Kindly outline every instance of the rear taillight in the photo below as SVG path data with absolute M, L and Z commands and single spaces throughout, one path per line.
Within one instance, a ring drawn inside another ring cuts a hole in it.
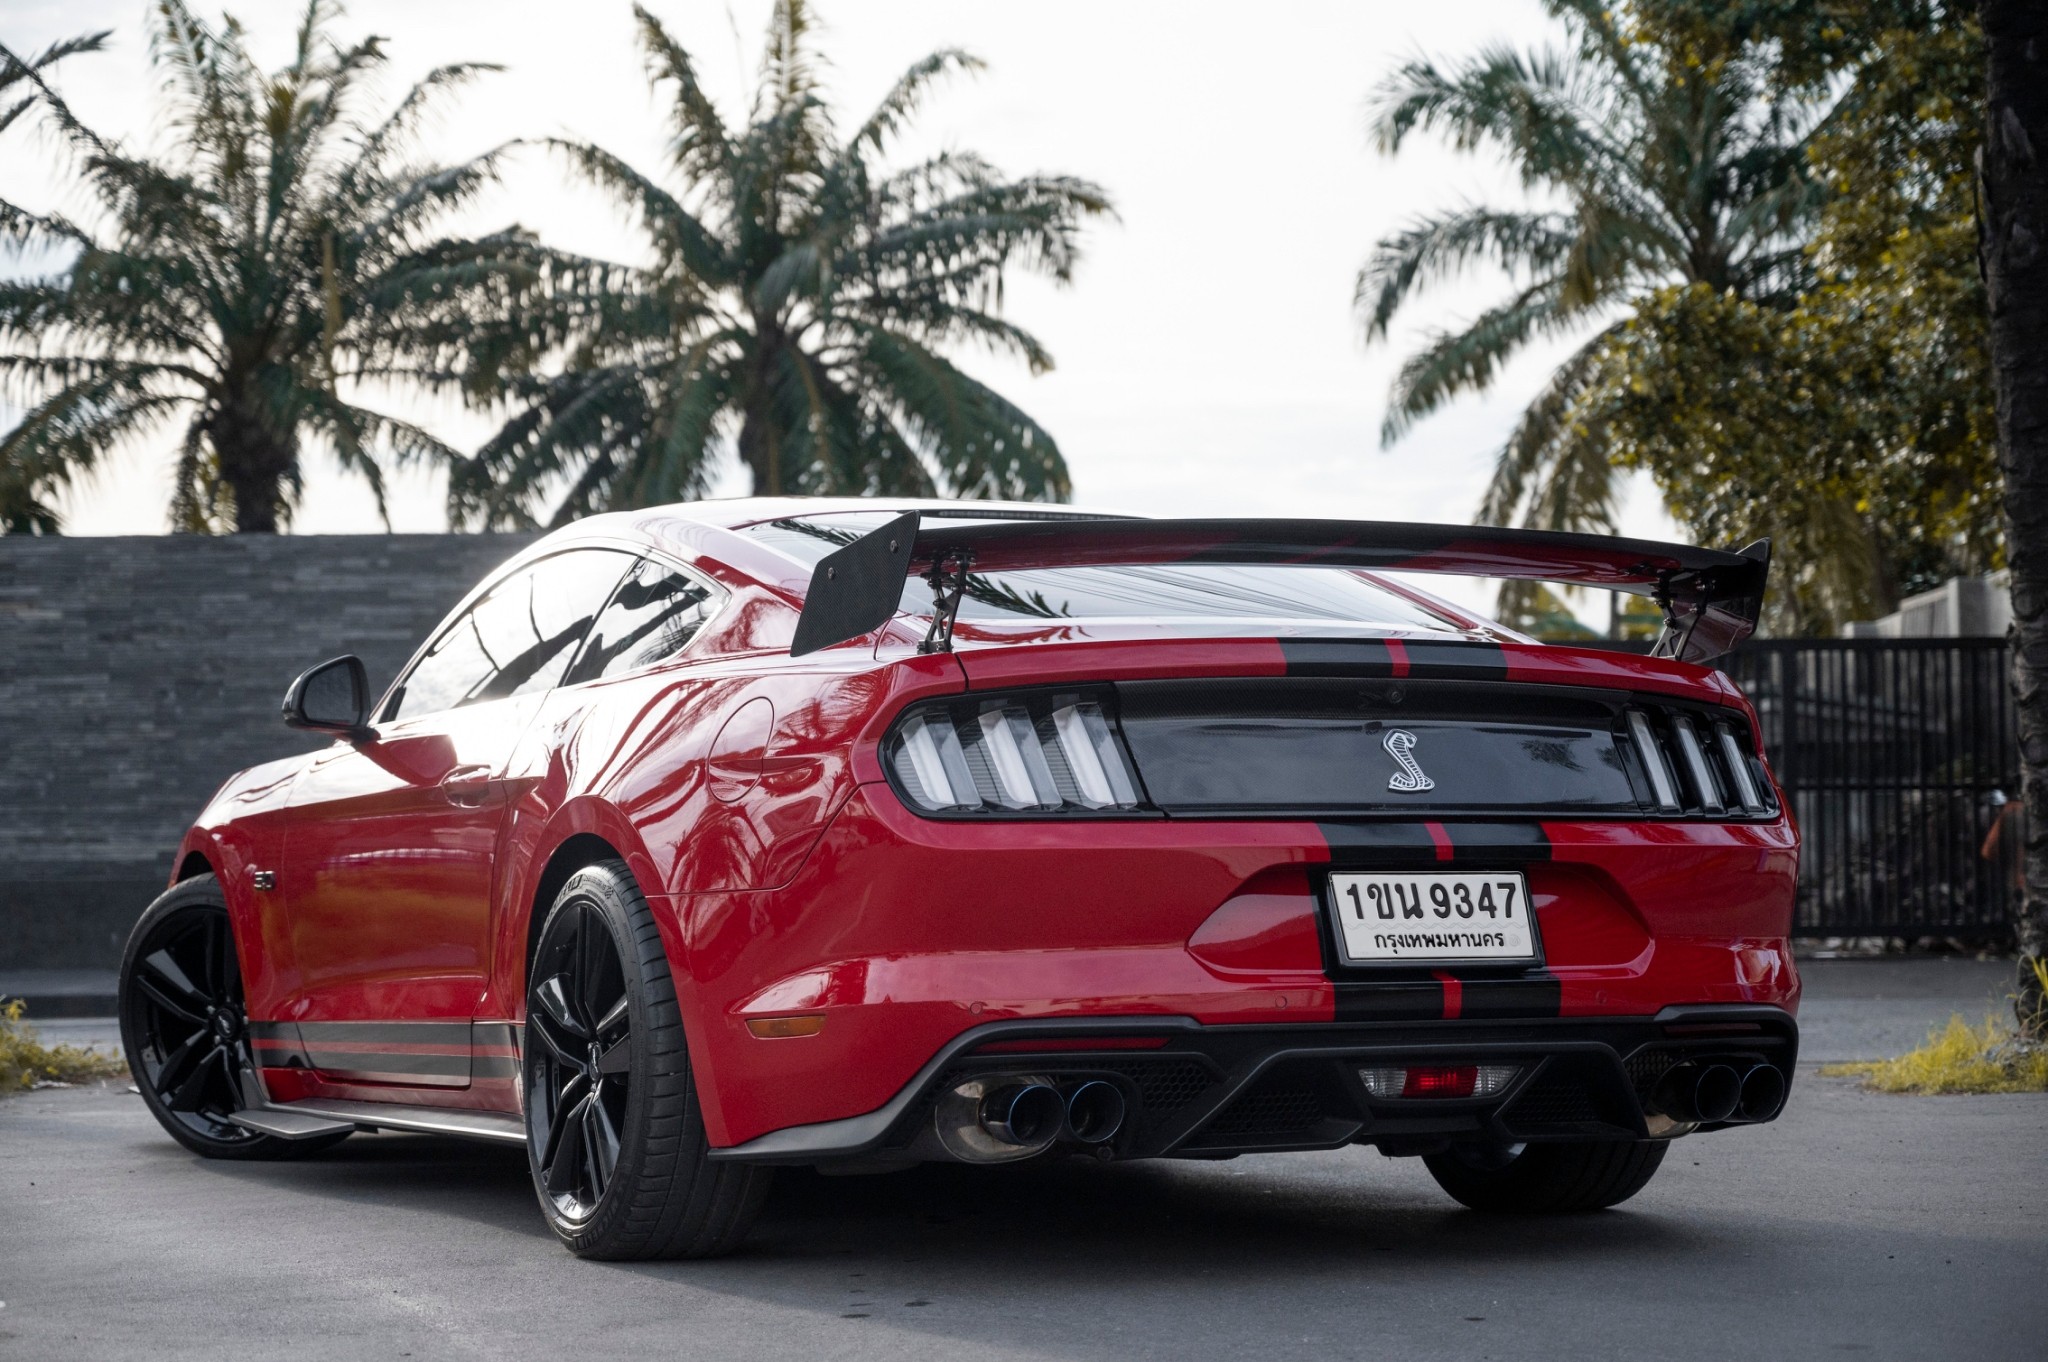
M 1764 815 L 1774 811 L 1768 785 L 1749 742 L 1747 725 L 1687 709 L 1662 705 L 1633 707 L 1624 712 L 1626 728 L 1648 783 L 1649 801 L 1658 812 L 1672 813 Z
M 1369 1095 L 1376 1098 L 1439 1099 L 1488 1098 L 1497 1095 L 1507 1088 L 1519 1071 L 1516 1065 L 1438 1065 L 1395 1067 L 1366 1067 L 1359 1070 L 1359 1076 Z
M 988 816 L 1134 812 L 1143 807 L 1138 780 L 1114 725 L 1109 695 L 1094 691 L 1054 691 L 1006 695 L 970 696 L 915 705 L 897 722 L 884 742 L 883 756 L 897 789 L 913 807 L 928 814 Z

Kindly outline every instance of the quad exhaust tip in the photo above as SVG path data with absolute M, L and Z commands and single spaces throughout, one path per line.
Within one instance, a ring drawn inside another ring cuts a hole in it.
M 1740 1119 L 1747 1121 L 1766 1121 L 1776 1116 L 1782 1108 L 1787 1096 L 1788 1086 L 1783 1072 L 1773 1065 L 1759 1064 L 1751 1068 L 1742 1076 L 1737 1114 Z
M 1005 1075 L 965 1079 L 942 1093 L 933 1114 L 938 1143 L 955 1158 L 972 1163 L 1006 1163 L 1040 1154 L 1062 1141 L 1087 1147 L 1099 1157 L 1113 1157 L 1111 1144 L 1127 1120 L 1128 1102 L 1117 1084 L 1097 1079 L 1066 1080 L 1073 1084 L 1063 1094 L 1061 1081 L 1051 1075 Z
M 997 1088 L 981 1098 L 979 1124 L 986 1133 L 1002 1143 L 1041 1149 L 1059 1136 L 1065 1120 L 1066 1106 L 1056 1089 L 1044 1083 L 1024 1082 Z
M 1786 1072 L 1774 1064 L 1733 1062 L 1680 1063 L 1668 1071 L 1658 1083 L 1649 1103 L 1653 1110 L 1676 1121 L 1709 1124 L 1727 1121 L 1758 1122 L 1771 1120 L 1781 1112 L 1789 1092 Z
M 1111 1083 L 1091 1079 L 1074 1088 L 1065 1101 L 1067 1128 L 1072 1137 L 1085 1144 L 1100 1145 L 1112 1139 L 1120 1129 L 1126 1117 L 1126 1103 L 1122 1093 Z
M 1654 1108 L 1675 1120 L 1704 1124 L 1723 1122 L 1735 1114 L 1741 1102 L 1743 1078 L 1732 1066 L 1720 1063 L 1695 1064 L 1686 1063 L 1675 1066 L 1660 1080 L 1653 1098 Z

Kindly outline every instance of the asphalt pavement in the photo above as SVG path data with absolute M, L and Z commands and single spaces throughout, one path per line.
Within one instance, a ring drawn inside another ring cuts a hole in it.
M 2039 1308 L 2048 1274 L 2048 1096 L 1909 1098 L 1869 1094 L 1805 1065 L 1780 1122 L 1681 1141 L 1647 1190 L 1618 1211 L 1558 1220 L 1495 1219 L 1458 1209 L 1417 1164 L 1362 1149 L 1228 1161 L 988 1170 L 929 1168 L 867 1179 L 785 1174 L 744 1250 L 722 1262 L 608 1266 L 570 1259 L 542 1227 L 520 1152 L 416 1135 L 359 1136 L 308 1162 L 254 1165 L 202 1162 L 169 1141 L 122 1085 L 36 1092 L 0 1103 L 0 1358 L 575 1358 L 1034 1359 L 1627 1358 L 2043 1358 Z M 1871 973 L 1815 983 L 1808 1007 L 1839 997 L 1852 1050 L 1856 1015 L 1901 1018 L 1910 1042 L 1993 971 Z

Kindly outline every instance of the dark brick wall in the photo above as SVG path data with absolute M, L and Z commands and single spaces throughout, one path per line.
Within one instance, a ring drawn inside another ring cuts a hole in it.
M 0 968 L 112 966 L 136 913 L 163 887 L 181 831 L 226 776 L 243 767 L 318 744 L 280 725 L 277 708 L 289 679 L 306 666 L 344 652 L 358 653 L 379 690 L 446 611 L 482 575 L 530 541 L 524 535 L 313 536 L 36 538 L 0 535 Z

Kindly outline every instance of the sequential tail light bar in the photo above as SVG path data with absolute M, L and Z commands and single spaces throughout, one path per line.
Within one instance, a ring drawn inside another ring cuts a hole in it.
M 1773 813 L 1774 804 L 1751 751 L 1745 724 L 1740 731 L 1734 721 L 1675 707 L 1644 705 L 1627 708 L 1624 718 L 1627 732 L 1649 782 L 1651 802 L 1660 813 L 1755 816 Z
M 976 695 L 919 704 L 908 710 L 884 740 L 884 761 L 898 791 L 917 810 L 930 815 L 977 816 L 1131 813 L 1144 807 L 1135 770 L 1113 725 L 1113 700 L 1103 691 L 1051 691 L 1002 695 Z

